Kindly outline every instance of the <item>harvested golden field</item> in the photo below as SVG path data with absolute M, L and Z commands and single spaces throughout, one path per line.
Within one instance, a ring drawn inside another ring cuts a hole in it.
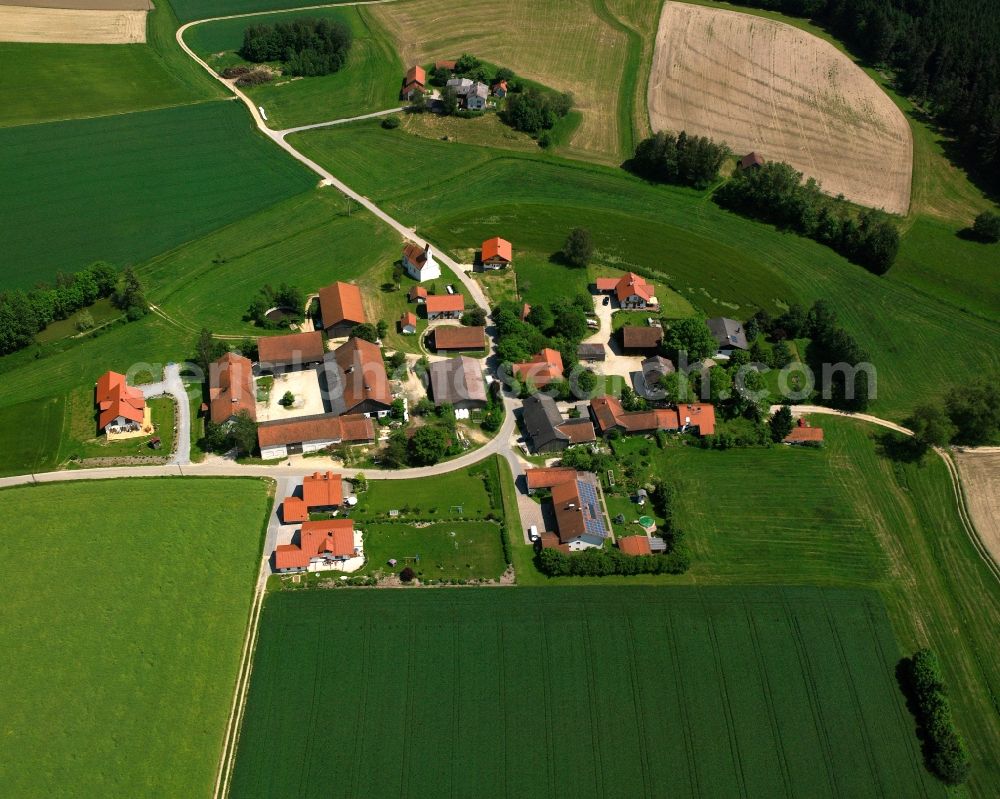
M 0 41 L 34 43 L 102 44 L 141 43 L 146 42 L 146 10 L 112 10 L 70 9 L 0 5 Z
M 971 517 L 983 544 L 996 563 L 1000 564 L 1000 449 L 989 448 L 982 450 L 972 450 L 956 453 L 955 459 L 959 470 Z
M 99 10 L 153 10 L 154 6 L 150 0 L 0 0 L 0 5 L 44 8 Z
M 415 0 L 408 2 L 369 6 L 371 12 L 395 40 L 399 54 L 406 65 L 450 58 L 469 53 L 487 61 L 513 69 L 519 75 L 558 90 L 571 92 L 584 118 L 561 153 L 609 163 L 619 163 L 626 154 L 619 151 L 618 85 L 627 62 L 627 35 L 601 20 L 587 0 L 511 0 L 499 6 L 490 0 L 469 0 L 446 6 L 438 0 Z
M 904 215 L 909 208 L 913 154 L 912 135 L 906 120 L 891 99 L 855 64 L 831 44 L 789 25 L 742 13 L 667 1 L 661 14 L 647 95 L 651 126 L 656 130 L 685 130 L 726 142 L 740 155 L 755 150 L 766 159 L 786 161 L 805 174 L 820 181 L 825 192 L 865 205 Z

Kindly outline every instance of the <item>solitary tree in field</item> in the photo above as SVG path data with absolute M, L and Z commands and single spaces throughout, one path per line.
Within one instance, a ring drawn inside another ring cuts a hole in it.
M 1000 214 L 988 211 L 978 214 L 973 225 L 973 231 L 977 238 L 984 242 L 993 243 L 1000 241 Z
M 585 267 L 589 262 L 593 253 L 593 245 L 590 231 L 584 228 L 575 228 L 570 233 L 566 240 L 563 250 L 564 259 L 570 264 L 577 267 Z

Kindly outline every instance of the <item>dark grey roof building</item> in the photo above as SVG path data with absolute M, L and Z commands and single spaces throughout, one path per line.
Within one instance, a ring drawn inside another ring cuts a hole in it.
M 553 398 L 543 394 L 535 394 L 528 397 L 523 404 L 523 423 L 526 434 L 534 450 L 538 452 L 561 451 L 574 444 L 596 441 L 596 434 L 591 420 L 587 417 L 567 420 L 563 418 Z
M 718 343 L 720 352 L 732 351 L 734 349 L 747 350 L 748 346 L 745 330 L 741 322 L 723 317 L 715 317 L 707 320 L 706 324 Z
M 641 363 L 642 371 L 631 372 L 631 377 L 633 388 L 637 395 L 649 401 L 659 401 L 665 399 L 665 392 L 658 385 L 661 378 L 676 371 L 672 362 L 664 357 L 658 355 L 645 358 Z

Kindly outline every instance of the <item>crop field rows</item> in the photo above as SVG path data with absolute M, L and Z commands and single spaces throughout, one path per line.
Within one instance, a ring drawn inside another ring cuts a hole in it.
M 266 602 L 232 789 L 232 796 L 537 796 L 942 796 L 942 791 L 924 772 L 912 723 L 896 689 L 893 670 L 899 654 L 881 604 L 874 593 L 812 589 L 599 588 L 468 589 L 461 592 L 298 592 L 272 595 Z M 318 744 L 344 764 L 334 775 Z

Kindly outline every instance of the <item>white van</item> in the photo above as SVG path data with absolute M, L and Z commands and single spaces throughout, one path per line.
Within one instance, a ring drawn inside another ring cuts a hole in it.
M 540 540 L 540 536 L 537 529 L 537 525 L 531 525 L 528 530 L 529 540 L 533 542 Z

